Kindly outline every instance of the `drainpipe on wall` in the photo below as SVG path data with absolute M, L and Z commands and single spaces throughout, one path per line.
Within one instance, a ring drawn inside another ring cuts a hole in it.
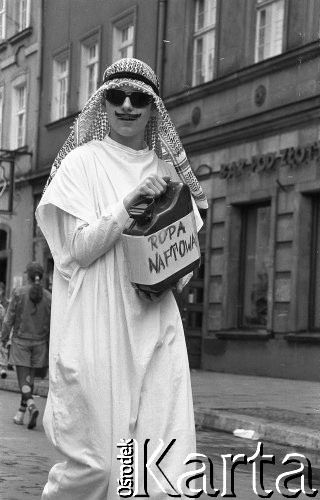
M 38 12 L 39 18 L 37 18 L 38 28 L 37 32 L 38 34 L 38 49 L 37 58 L 36 81 L 36 107 L 34 116 L 35 118 L 36 127 L 35 134 L 33 138 L 32 162 L 31 175 L 32 180 L 35 171 L 41 172 L 39 169 L 39 154 L 40 132 L 40 112 L 42 93 L 42 88 L 43 46 L 44 20 L 44 0 L 39 0 L 40 6 L 40 12 Z M 36 260 L 36 248 L 34 236 L 33 236 L 32 237 L 32 260 Z M 31 227 L 32 233 L 34 235 L 35 231 L 34 225 L 36 224 L 35 220 L 34 211 L 32 211 L 33 214 Z M 32 195 L 34 195 L 34 187 L 32 187 Z M 38 183 L 36 182 L 37 190 L 38 188 Z
M 163 87 L 164 68 L 165 56 L 165 41 L 164 43 L 166 32 L 167 5 L 167 0 L 158 0 L 158 15 L 157 38 L 156 61 L 156 72 L 159 80 L 160 88 L 160 92 Z
M 34 150 L 33 155 L 34 163 L 32 168 L 36 170 L 39 168 L 39 151 L 40 129 L 40 112 L 42 92 L 42 85 L 43 49 L 42 47 L 43 43 L 44 21 L 44 0 L 40 0 L 40 7 L 41 10 L 40 15 L 40 27 L 38 31 L 38 42 L 39 46 L 38 55 L 38 63 L 36 79 L 37 85 L 37 108 L 35 114 L 36 125 L 37 129 L 35 134 L 34 143 Z M 35 257 L 33 254 L 33 258 Z M 33 251 L 34 254 L 34 248 Z

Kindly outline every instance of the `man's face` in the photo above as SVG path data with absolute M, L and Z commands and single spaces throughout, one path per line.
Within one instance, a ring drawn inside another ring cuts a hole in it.
M 109 123 L 111 128 L 110 137 L 120 143 L 126 145 L 132 144 L 132 140 L 143 143 L 144 138 L 145 128 L 152 112 L 152 103 L 147 104 L 145 107 L 135 107 L 130 100 L 130 95 L 127 95 L 121 104 L 117 105 L 111 103 L 106 100 L 106 109 Z M 124 91 L 129 94 L 135 90 L 127 86 L 123 86 L 118 89 Z

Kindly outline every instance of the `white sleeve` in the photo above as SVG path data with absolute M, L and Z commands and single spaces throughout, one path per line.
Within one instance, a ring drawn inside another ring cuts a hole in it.
M 74 268 L 74 266 L 87 267 L 113 247 L 119 238 L 129 217 L 122 201 L 109 207 L 107 211 L 98 219 L 90 224 L 67 213 L 62 211 L 60 212 L 61 222 L 61 227 L 63 227 L 64 237 L 64 243 L 62 247 L 62 255 L 60 261 L 61 267 L 68 267 Z

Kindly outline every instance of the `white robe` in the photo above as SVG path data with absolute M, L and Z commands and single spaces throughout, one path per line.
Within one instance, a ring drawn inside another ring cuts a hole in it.
M 157 158 L 156 154 L 148 149 L 136 151 L 107 138 L 103 141 L 93 141 L 76 149 L 67 155 L 44 195 L 37 210 L 37 220 L 49 244 L 55 263 L 52 304 L 50 356 L 50 386 L 44 419 L 47 436 L 67 460 L 52 467 L 42 496 L 42 500 L 117 500 L 117 480 L 120 476 L 120 462 L 117 458 L 117 444 L 120 439 L 136 439 L 139 445 L 139 454 L 143 455 L 143 443 L 150 438 L 153 452 L 162 438 L 166 447 L 173 438 L 177 440 L 160 464 L 174 485 L 178 477 L 187 470 L 183 463 L 189 453 L 195 452 L 195 431 L 189 369 L 183 329 L 178 308 L 171 291 L 165 294 L 159 302 L 147 302 L 139 298 L 129 282 L 120 235 L 129 217 L 121 200 L 148 175 L 153 174 L 177 176 L 173 167 Z M 148 489 L 151 499 L 169 499 L 149 473 Z M 202 222 L 195 207 L 198 230 Z M 167 487 L 167 482 L 159 475 L 159 479 Z M 144 481 L 140 473 L 139 482 Z

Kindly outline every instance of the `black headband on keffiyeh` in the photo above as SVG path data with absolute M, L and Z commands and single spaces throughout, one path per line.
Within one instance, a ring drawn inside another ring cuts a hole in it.
M 154 72 L 146 63 L 134 58 L 124 58 L 114 63 L 105 70 L 103 77 L 103 83 L 89 99 L 76 119 L 69 136 L 54 161 L 45 189 L 51 181 L 65 156 L 75 148 L 92 140 L 102 140 L 111 131 L 105 107 L 105 93 L 107 89 L 120 87 L 124 85 L 151 95 L 158 112 L 151 116 L 145 130 L 145 141 L 149 148 L 154 150 L 159 158 L 172 164 L 175 168 L 182 182 L 188 185 L 195 200 L 200 209 L 206 209 L 208 206 L 206 198 L 198 181 L 192 170 L 179 137 L 159 94 L 159 85 L 158 80 Z

